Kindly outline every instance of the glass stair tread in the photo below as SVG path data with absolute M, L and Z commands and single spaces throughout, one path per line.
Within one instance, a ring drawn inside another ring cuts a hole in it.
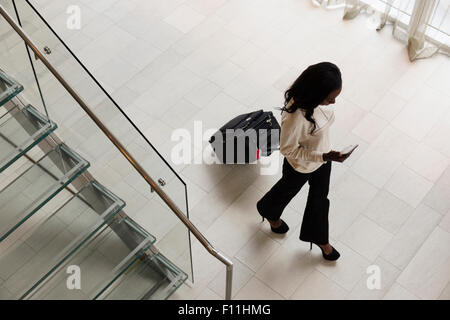
M 34 108 L 30 105 L 29 105 L 22 109 L 17 106 L 12 109 L 0 118 L 0 150 L 2 151 L 0 155 L 0 173 L 2 172 L 19 158 L 44 139 L 57 128 L 57 125 L 42 115 Z
M 134 264 L 129 267 L 122 278 L 116 281 L 103 296 L 103 299 L 112 300 L 130 300 L 128 299 L 163 300 L 168 299 L 188 278 L 187 274 L 173 264 L 161 254 L 159 253 L 152 256 L 137 260 Z
M 0 277 L 8 279 L 4 284 L 16 299 L 23 295 L 42 278 L 53 270 L 93 235 L 97 231 L 125 207 L 125 203 L 97 182 L 92 181 L 71 197 L 32 232 L 21 238 L 17 244 L 0 258 Z M 9 272 L 7 267 L 2 269 L 2 265 L 7 265 L 10 258 L 24 253 L 28 257 L 21 263 L 17 264 Z
M 55 272 L 47 275 L 41 279 L 21 298 L 26 299 L 42 299 L 57 300 L 62 299 L 66 300 L 93 299 L 104 291 L 132 265 L 147 250 L 154 244 L 155 238 L 146 232 L 131 220 L 127 217 L 122 217 L 117 216 L 101 229 L 91 239 L 80 247 L 61 264 Z M 68 277 L 67 268 L 74 265 L 80 268 L 80 289 L 74 289 L 72 290 L 67 287 L 67 281 Z M 131 241 L 127 243 L 116 233 L 125 231 L 122 235 L 133 237 L 140 241 Z
M 81 174 L 89 167 L 89 163 L 71 150 L 63 144 L 55 147 L 13 181 L 0 191 L 0 242 L 6 239 L 13 231 L 34 214 L 43 206 Z
M 0 71 L 0 107 L 10 100 L 22 91 L 23 91 L 23 86 L 21 85 L 16 81 L 12 78 L 8 76 L 1 70 Z

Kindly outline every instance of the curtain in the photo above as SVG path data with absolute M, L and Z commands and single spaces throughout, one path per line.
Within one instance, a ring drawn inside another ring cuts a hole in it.
M 437 53 L 450 55 L 450 31 L 443 28 L 450 29 L 450 17 L 449 13 L 450 1 L 430 0 L 311 0 L 315 5 L 324 7 L 328 9 L 333 9 L 344 8 L 343 19 L 352 19 L 363 13 L 369 15 L 376 24 L 376 30 L 379 31 L 388 24 L 392 24 L 393 28 L 392 32 L 394 37 L 406 44 L 410 61 L 418 59 L 430 57 Z

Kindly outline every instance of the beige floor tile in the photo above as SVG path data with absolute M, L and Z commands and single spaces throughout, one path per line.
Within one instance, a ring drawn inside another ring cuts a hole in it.
M 282 60 L 281 60 L 276 57 L 266 53 L 261 54 L 263 55 L 254 55 L 252 63 L 245 69 L 246 73 L 251 77 L 256 80 L 257 83 L 264 87 L 271 85 L 277 81 L 283 74 L 289 70 L 289 66 Z
M 448 197 L 449 192 L 450 188 L 450 167 L 449 165 L 441 176 L 436 182 L 432 188 L 426 196 L 423 203 L 440 213 L 443 214 L 447 213 L 450 209 L 450 197 Z
M 12 295 L 6 288 L 1 285 L 0 286 L 0 300 L 6 300 L 11 299 Z
M 119 1 L 115 0 L 109 1 L 105 0 L 101 0 L 96 2 L 92 2 L 84 0 L 81 1 L 91 8 L 98 12 L 102 12 L 106 9 L 111 5 L 115 4 Z
M 441 95 L 439 91 L 432 89 L 427 86 L 422 86 L 411 99 L 410 103 L 408 103 L 408 108 L 402 110 L 392 121 L 392 125 L 403 132 L 416 139 L 419 140 L 423 139 L 438 122 L 448 108 L 449 104 L 447 103 L 442 103 Z M 423 108 L 424 103 L 434 107 L 427 109 Z
M 196 76 L 192 71 L 182 66 L 177 66 L 162 77 L 147 90 L 155 98 L 163 103 L 162 109 L 172 106 L 187 94 L 191 92 L 194 88 L 202 82 L 201 78 Z
M 346 231 L 361 214 L 357 207 L 353 206 L 351 202 L 346 201 L 332 193 L 328 197 L 330 201 L 329 218 L 329 232 L 332 237 L 338 238 L 343 235 Z
M 244 105 L 253 105 L 260 95 L 265 92 L 265 87 L 257 82 L 257 80 L 248 74 L 244 71 L 239 75 L 230 83 L 224 88 L 224 92 L 234 98 L 240 102 Z
M 210 289 L 209 288 L 205 288 L 205 290 L 195 299 L 200 300 L 223 300 L 223 298 L 219 295 Z
M 229 60 L 236 65 L 244 69 L 248 68 L 255 60 L 255 59 L 260 57 L 263 53 L 260 49 L 251 43 L 248 43 L 232 56 L 231 56 Z
M 450 96 L 450 87 L 447 80 L 447 76 L 450 69 L 450 66 L 447 60 L 444 56 L 440 56 L 435 60 L 439 60 L 438 59 L 442 61 L 441 63 L 425 81 L 425 83 L 431 87 L 436 89 L 438 90 L 445 95 Z
M 431 209 L 424 205 L 420 205 L 411 215 L 401 228 L 392 239 L 390 243 L 386 246 L 381 255 L 385 259 L 400 269 L 404 269 L 415 255 L 417 251 L 428 237 L 441 219 L 440 215 Z
M 385 81 L 386 79 L 384 75 L 378 74 L 378 72 L 374 70 L 368 70 L 367 67 L 362 70 L 364 76 L 354 80 L 354 82 L 347 85 L 347 90 L 345 96 L 353 103 L 357 105 L 367 111 L 369 111 L 373 109 L 375 105 L 379 102 L 386 93 L 389 87 Z
M 367 267 L 372 264 L 369 261 L 340 242 L 337 242 L 332 244 L 341 256 L 336 262 L 324 261 L 321 255 L 317 257 L 321 262 L 315 266 L 316 269 L 335 282 L 347 291 L 351 291 L 364 276 L 365 278 Z M 318 251 L 318 247 L 312 249 Z
M 134 2 L 127 2 L 117 1 L 107 9 L 102 12 L 108 17 L 116 22 L 120 21 L 123 18 L 136 8 L 136 3 Z
M 355 251 L 371 261 L 375 260 L 385 247 L 392 239 L 393 235 L 388 232 L 369 219 L 361 215 L 347 230 L 340 240 Z
M 165 111 L 162 117 L 162 121 L 173 129 L 170 136 L 174 134 L 175 130 L 182 128 L 186 121 L 186 118 L 194 116 L 200 109 L 189 101 L 183 99 L 178 102 L 169 109 Z
M 346 203 L 348 209 L 360 213 L 364 210 L 377 193 L 378 189 L 357 175 L 351 172 L 347 172 L 336 186 L 333 192 L 334 194 Z
M 450 233 L 450 210 L 442 219 L 439 226 L 443 229 Z
M 243 247 L 238 252 L 235 257 L 247 266 L 252 270 L 256 272 L 267 260 L 280 246 L 279 244 L 264 233 L 259 230 L 254 237 Z
M 401 272 L 401 271 L 388 262 L 381 258 L 377 258 L 371 266 L 373 267 L 366 272 L 366 276 L 362 277 L 361 279 L 346 298 L 352 300 L 377 300 L 382 299 L 384 295 L 388 292 Z M 379 272 L 380 278 L 378 283 L 376 279 L 372 280 L 370 277 L 376 276 L 375 272 Z M 377 283 L 380 287 L 376 287 Z M 380 269 L 374 269 L 377 267 Z
M 208 192 L 212 190 L 216 185 L 230 173 L 231 168 L 227 167 L 217 164 L 212 165 L 208 165 L 190 164 L 181 172 L 186 176 L 198 185 L 203 189 Z
M 226 3 L 226 0 L 187 0 L 187 4 L 199 12 L 206 15 L 211 14 Z
M 450 300 L 450 282 L 443 291 L 442 291 L 440 296 L 439 297 L 440 300 Z
M 441 118 L 437 124 L 433 127 L 425 138 L 424 141 L 427 145 L 442 153 L 442 154 L 450 158 L 450 141 L 446 138 L 450 132 L 450 110 L 446 115 Z
M 343 300 L 347 296 L 348 292 L 318 271 L 314 270 L 308 277 L 299 287 L 295 292 L 289 299 L 296 300 Z
M 186 5 L 181 5 L 167 17 L 163 20 L 173 26 L 182 32 L 187 33 L 205 19 L 205 17 L 190 7 Z
M 372 112 L 377 115 L 389 122 L 391 122 L 401 110 L 405 107 L 407 102 L 402 98 L 390 91 L 388 91 L 373 109 Z
M 193 28 L 190 32 L 186 34 L 171 47 L 178 53 L 186 57 L 199 47 L 205 43 L 212 35 L 224 26 L 224 21 L 215 15 L 211 15 L 206 17 L 202 22 Z
M 149 27 L 141 30 L 140 38 L 145 41 L 152 44 L 160 50 L 164 51 L 170 48 L 174 44 L 183 36 L 183 32 L 176 28 L 168 24 L 161 20 L 157 20 L 149 25 Z M 144 18 L 148 19 L 147 17 Z
M 391 288 L 386 294 L 383 298 L 383 300 L 418 300 L 420 299 L 397 283 L 394 283 L 394 284 Z
M 450 160 L 439 152 L 421 143 L 416 151 L 408 158 L 406 160 L 404 164 L 411 169 L 425 178 L 432 182 L 436 182 L 441 175 L 447 167 L 450 161 Z
M 105 16 L 96 14 L 95 16 L 96 18 L 91 21 L 87 23 L 84 21 L 81 27 L 82 32 L 88 35 L 93 38 L 97 38 L 99 36 L 114 24 L 114 21 L 109 18 Z
M 425 80 L 438 68 L 441 60 L 435 59 L 434 60 L 424 61 L 414 61 L 418 63 L 410 63 L 409 68 L 392 86 L 391 91 L 404 99 L 408 100 L 412 98 L 417 91 L 422 87 Z
M 227 61 L 222 64 L 215 69 L 208 75 L 208 79 L 219 86 L 223 88 L 227 86 L 235 78 L 241 73 L 243 69 L 231 62 Z
M 127 85 L 136 92 L 140 94 L 147 93 L 149 88 L 162 78 L 166 74 L 178 65 L 182 60 L 183 56 L 172 49 L 169 49 L 163 53 L 165 54 L 160 55 L 143 69 L 134 77 L 130 81 Z
M 424 198 L 433 186 L 432 182 L 422 177 L 404 166 L 401 166 L 393 175 L 390 180 L 386 184 L 385 189 L 393 194 L 413 207 L 416 208 Z
M 255 204 L 259 195 L 250 187 L 216 220 L 206 232 L 206 236 L 214 243 L 229 255 L 234 256 L 256 233 L 260 227 L 260 217 L 257 211 Z
M 353 103 L 344 97 L 338 97 L 336 100 L 336 104 L 332 106 L 335 116 L 335 121 L 332 126 L 330 130 L 332 134 L 332 138 L 331 138 L 333 142 L 340 143 L 361 121 L 365 117 L 367 113 L 364 109 Z
M 159 57 L 162 52 L 151 44 L 142 41 L 138 39 L 122 50 L 119 54 L 124 60 L 130 63 L 140 71 L 141 70 L 148 65 L 158 57 Z M 128 81 L 126 82 L 132 86 L 132 82 Z
M 352 169 L 354 172 L 379 188 L 383 187 L 396 170 L 402 163 L 406 157 L 410 155 L 416 147 L 417 143 L 412 139 L 398 130 L 390 126 L 387 126 L 380 135 L 369 147 L 365 153 L 353 164 Z
M 287 299 L 293 294 L 300 284 L 304 282 L 307 277 L 312 273 L 319 257 L 310 253 L 306 248 L 307 245 L 301 245 L 298 241 L 290 241 L 297 244 L 295 247 L 287 242 L 269 258 L 263 266 L 257 271 L 256 276 L 271 288 Z
M 370 203 L 366 210 L 364 211 L 364 215 L 366 216 L 390 233 L 395 235 L 415 209 L 389 192 L 383 189 L 382 189 Z
M 222 64 L 242 47 L 245 43 L 243 40 L 221 27 L 211 38 L 211 40 L 203 44 L 184 59 L 182 64 L 192 71 L 201 76 L 206 76 Z
M 266 285 L 260 280 L 257 277 L 253 277 L 237 294 L 235 297 L 236 300 L 284 300 L 283 297 Z
M 372 113 L 368 113 L 361 121 L 353 130 L 352 132 L 365 140 L 365 141 L 370 142 L 377 138 L 378 136 L 388 123 L 387 121 L 377 116 Z
M 414 257 L 397 280 L 402 286 L 417 296 L 423 299 L 437 299 L 448 283 L 450 279 L 450 254 L 448 247 L 450 244 L 450 234 L 437 227 L 421 247 Z
M 185 100 L 190 102 L 197 107 L 200 108 L 206 107 L 221 91 L 220 87 L 209 81 L 203 81 L 189 93 L 185 96 Z M 186 115 L 183 111 L 179 113 L 185 117 L 190 118 L 191 116 L 188 112 Z
M 221 180 L 196 206 L 191 206 L 191 215 L 199 219 L 209 226 L 248 188 L 256 177 L 255 173 L 244 166 L 240 167 L 237 167 L 229 172 L 226 177 Z

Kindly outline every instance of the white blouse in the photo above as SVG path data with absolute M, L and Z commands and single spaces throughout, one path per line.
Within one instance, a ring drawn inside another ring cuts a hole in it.
M 322 156 L 324 153 L 328 153 L 331 149 L 331 144 L 329 134 L 329 128 L 335 119 L 333 111 L 320 107 L 314 108 L 313 118 L 316 123 L 316 128 L 312 134 L 313 124 L 305 118 L 305 111 L 298 109 L 293 113 L 283 112 L 281 120 L 280 153 L 284 155 L 291 166 L 296 170 L 303 173 L 309 173 L 315 171 L 324 163 Z M 292 99 L 286 107 L 292 105 L 293 101 Z

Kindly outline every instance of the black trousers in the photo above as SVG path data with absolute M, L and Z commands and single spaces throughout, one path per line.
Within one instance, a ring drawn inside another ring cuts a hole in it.
M 328 216 L 330 203 L 328 197 L 331 169 L 331 161 L 327 162 L 313 172 L 309 173 L 301 173 L 295 170 L 288 162 L 285 157 L 283 164 L 282 178 L 257 202 L 257 208 L 260 215 L 270 220 L 278 220 L 281 216 L 285 208 L 292 199 L 301 189 L 306 182 L 310 185 L 307 201 L 300 232 L 300 240 L 308 242 L 312 242 L 323 245 L 329 243 L 329 229 Z

